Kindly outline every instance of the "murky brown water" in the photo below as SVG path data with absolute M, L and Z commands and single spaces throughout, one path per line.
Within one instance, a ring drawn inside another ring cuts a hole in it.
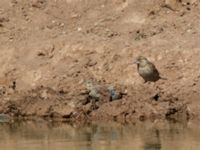
M 90 150 L 94 149 L 97 150 L 133 150 L 195 150 L 200 149 L 200 128 L 197 123 L 188 123 L 186 124 L 162 122 L 152 123 L 139 123 L 135 125 L 127 125 L 125 126 L 117 124 L 110 124 L 112 123 L 104 124 L 94 125 L 78 127 L 79 126 L 73 126 L 66 124 L 59 124 L 47 123 L 42 121 L 36 123 L 32 122 L 28 122 L 4 123 L 0 123 L 0 149 L 5 150 L 68 150 Z

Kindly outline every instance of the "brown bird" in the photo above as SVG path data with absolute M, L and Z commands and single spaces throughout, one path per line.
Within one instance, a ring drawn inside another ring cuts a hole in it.
M 140 76 L 144 79 L 145 83 L 149 81 L 151 82 L 155 82 L 159 80 L 159 79 L 163 79 L 166 80 L 166 78 L 161 77 L 158 71 L 153 63 L 152 63 L 146 58 L 142 56 L 139 56 L 135 59 L 137 60 L 133 63 L 137 64 L 137 69 Z

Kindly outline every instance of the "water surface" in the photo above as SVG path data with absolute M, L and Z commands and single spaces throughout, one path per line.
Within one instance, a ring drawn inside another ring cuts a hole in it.
M 116 124 L 112 123 L 80 126 L 56 123 L 49 123 L 42 121 L 40 122 L 26 122 L 4 123 L 0 123 L 0 148 L 3 150 L 68 150 L 135 150 L 195 150 L 200 149 L 200 128 L 197 123 L 173 123 L 165 122 L 143 123 L 138 123 L 134 125 L 124 125 Z

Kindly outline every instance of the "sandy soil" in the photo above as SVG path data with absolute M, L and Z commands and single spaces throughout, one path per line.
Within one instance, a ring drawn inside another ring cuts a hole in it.
M 142 0 L 53 0 L 49 1 L 45 0 L 0 0 L 0 63 L 1 67 L 0 72 L 0 112 L 10 116 L 23 117 L 28 117 L 39 116 L 49 118 L 54 118 L 69 119 L 74 121 L 81 120 L 113 120 L 127 122 L 131 122 L 136 120 L 155 119 L 171 119 L 186 120 L 192 118 L 200 118 L 200 93 L 198 90 L 200 87 L 200 72 L 199 68 L 200 64 L 200 4 L 198 0 L 182 0 L 181 2 L 173 0 L 169 1 L 153 0 L 150 1 Z M 137 73 L 136 66 L 129 64 L 139 55 L 144 55 L 156 65 L 162 76 L 167 78 L 167 80 L 160 80 L 155 83 L 144 84 L 143 80 Z M 90 90 L 84 82 L 91 81 L 98 90 L 100 97 L 96 101 L 90 94 Z M 121 99 L 112 100 L 107 89 L 111 85 L 119 92 L 125 93 Z

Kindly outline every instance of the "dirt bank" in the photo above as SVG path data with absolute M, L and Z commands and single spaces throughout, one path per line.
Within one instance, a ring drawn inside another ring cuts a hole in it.
M 0 74 L 0 112 L 13 116 L 40 116 L 50 118 L 60 118 L 76 120 L 99 120 L 103 119 L 123 121 L 145 120 L 149 118 L 153 119 L 158 118 L 162 119 L 169 118 L 179 119 L 200 118 L 199 103 L 200 73 L 199 69 L 200 63 L 199 39 L 200 35 L 200 16 L 199 12 L 200 6 L 199 1 L 191 0 L 174 3 L 157 0 L 148 1 L 144 0 L 112 0 L 108 1 L 104 0 L 57 0 L 53 1 L 39 0 L 0 0 L 0 63 L 1 67 Z M 143 55 L 155 63 L 160 72 L 168 80 L 160 80 L 156 83 L 144 84 L 142 79 L 137 75 L 136 66 L 130 64 L 137 55 Z M 116 92 L 123 93 L 119 98 L 113 99 L 108 87 L 113 87 Z M 97 93 L 86 86 L 87 81 L 92 82 Z

